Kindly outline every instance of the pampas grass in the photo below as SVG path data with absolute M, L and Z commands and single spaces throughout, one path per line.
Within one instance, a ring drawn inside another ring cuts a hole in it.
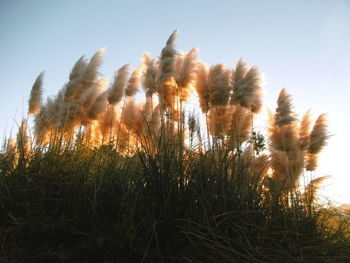
M 78 60 L 73 67 L 69 77 L 69 80 L 65 87 L 65 94 L 64 98 L 65 102 L 69 102 L 73 100 L 77 95 L 81 89 L 81 87 L 82 83 L 81 83 L 83 76 L 88 64 L 83 55 Z
M 325 114 L 321 114 L 317 119 L 314 125 L 310 135 L 310 142 L 309 153 L 314 154 L 318 154 L 326 144 L 329 137 L 328 134 L 327 130 L 328 126 L 327 119 L 327 115 Z
M 276 109 L 275 123 L 279 126 L 283 126 L 284 125 L 289 124 L 296 120 L 295 113 L 294 115 L 293 108 L 291 99 L 291 95 L 287 93 L 287 91 L 284 87 L 280 92 L 277 102 L 278 106 Z
M 223 106 L 227 105 L 229 97 L 230 91 L 230 77 L 231 71 L 222 64 L 218 64 L 211 67 L 210 68 L 208 74 L 208 86 L 210 95 L 210 99 L 209 101 L 211 106 Z
M 191 85 L 195 79 L 195 72 L 197 64 L 197 59 L 198 49 L 194 48 L 180 58 L 180 62 L 176 70 L 176 81 L 179 88 L 180 98 L 181 101 L 186 101 L 189 97 L 189 90 Z
M 29 104 L 28 114 L 31 115 L 37 114 L 40 110 L 41 105 L 42 101 L 42 95 L 43 91 L 42 89 L 44 72 L 41 72 L 36 79 L 32 87 L 31 93 L 30 95 L 28 104 Z
M 262 73 L 259 73 L 257 67 L 253 67 L 247 70 L 245 66 L 245 63 L 241 58 L 236 67 L 235 71 L 232 71 L 231 84 L 233 88 L 233 91 L 230 102 L 232 104 L 238 104 L 243 107 L 250 109 L 253 113 L 257 113 L 261 110 L 262 104 L 262 88 L 263 78 Z
M 3 241 L 0 257 L 16 262 L 28 258 L 33 261 L 106 262 L 219 262 L 328 262 L 330 254 L 336 261 L 346 254 L 346 235 L 335 232 L 320 224 L 322 209 L 317 205 L 316 191 L 323 178 L 311 180 L 303 193 L 299 183 L 306 170 L 316 170 L 318 156 L 328 140 L 326 116 L 322 113 L 311 130 L 310 111 L 299 121 L 293 107 L 291 95 L 284 89 L 279 94 L 276 111 L 270 114 L 266 150 L 263 138 L 254 126 L 254 119 L 262 106 L 262 77 L 256 67 L 248 68 L 241 59 L 233 70 L 219 63 L 209 67 L 197 58 L 197 49 L 178 53 L 174 46 L 177 30 L 169 38 L 160 56 L 153 59 L 147 54 L 143 55 L 142 62 L 129 76 L 129 66 L 125 65 L 117 71 L 109 88 L 105 88 L 107 80 L 98 71 L 102 61 L 103 50 L 99 50 L 89 61 L 82 57 L 74 65 L 68 81 L 55 97 L 48 97 L 34 116 L 33 138 L 28 136 L 29 128 L 25 119 L 19 128 L 16 144 L 10 139 L 0 154 L 0 235 Z M 199 103 L 199 113 L 193 106 L 197 98 Z
M 82 91 L 91 87 L 95 84 L 98 78 L 99 74 L 98 70 L 101 65 L 103 61 L 103 55 L 106 49 L 105 48 L 101 48 L 92 56 L 84 71 L 83 75 L 82 73 L 81 89 L 78 89 L 78 90 L 76 94 L 78 97 Z
M 89 117 L 93 120 L 97 120 L 99 117 L 101 113 L 105 112 L 108 106 L 108 96 L 109 91 L 107 90 L 104 91 L 104 92 L 99 95 L 96 99 L 94 103 L 91 107 L 88 113 Z
M 300 147 L 302 150 L 306 150 L 309 147 L 310 143 L 310 137 L 311 129 L 310 131 L 311 123 L 310 117 L 311 115 L 311 110 L 308 110 L 304 115 L 301 122 L 299 130 L 299 135 Z
M 145 69 L 142 78 L 143 87 L 146 92 L 146 96 L 149 97 L 153 95 L 157 90 L 158 89 L 157 78 L 158 69 L 154 62 L 151 58 L 149 54 L 145 53 L 142 57 L 143 63 Z
M 118 70 L 115 74 L 114 79 L 109 90 L 108 96 L 108 100 L 109 104 L 115 105 L 115 104 L 119 103 L 125 94 L 125 89 L 128 81 L 129 69 L 130 66 L 131 65 L 127 64 L 118 69 Z
M 209 69 L 208 69 L 207 65 L 202 62 L 200 63 L 199 63 L 196 72 L 196 78 L 195 85 L 196 89 L 199 99 L 199 103 L 201 108 L 204 113 L 206 113 L 209 111 L 210 107 L 209 103 L 210 99 L 210 93 L 208 83 L 208 73 Z
M 143 68 L 142 64 L 135 69 L 131 75 L 131 77 L 129 78 L 127 86 L 125 90 L 125 95 L 129 97 L 131 97 L 135 95 L 139 90 L 139 88 L 140 76 Z
M 164 111 L 168 108 L 174 110 L 175 99 L 177 92 L 177 87 L 176 83 L 174 79 L 175 71 L 175 64 L 176 56 L 177 52 L 174 46 L 174 43 L 178 32 L 176 29 L 170 36 L 167 41 L 165 46 L 162 51 L 159 60 L 159 71 L 157 80 L 159 87 L 158 91 L 159 95 L 159 99 L 161 104 L 161 110 Z
M 307 185 L 303 194 L 303 198 L 306 202 L 310 204 L 314 202 L 315 198 L 317 197 L 317 193 L 322 183 L 330 177 L 328 176 L 322 176 L 309 181 L 311 182 Z
M 327 119 L 327 115 L 325 114 L 321 114 L 317 119 L 310 134 L 309 139 L 309 147 L 307 150 L 307 159 L 306 170 L 310 171 L 314 171 L 317 167 L 318 161 L 317 163 L 318 157 L 318 155 L 323 148 L 326 144 L 329 137 L 328 131 L 327 130 L 328 126 Z

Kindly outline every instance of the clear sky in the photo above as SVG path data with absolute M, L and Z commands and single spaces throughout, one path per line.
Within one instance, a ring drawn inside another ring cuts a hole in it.
M 257 65 L 266 76 L 265 95 L 265 102 L 273 110 L 276 106 L 275 102 L 280 89 L 285 87 L 293 95 L 296 112 L 301 114 L 311 107 L 315 115 L 325 112 L 329 113 L 331 138 L 321 157 L 319 169 L 314 173 L 315 176 L 332 175 L 324 185 L 321 193 L 331 197 L 337 201 L 350 203 L 350 179 L 348 154 L 350 148 L 350 1 L 345 0 L 273 1 L 236 1 L 204 0 L 200 1 L 182 0 L 173 1 L 161 0 L 140 1 L 130 0 L 123 1 L 91 0 L 0 0 L 0 135 L 9 134 L 13 125 L 13 119 L 20 120 L 27 110 L 27 101 L 31 87 L 37 75 L 42 71 L 46 72 L 44 82 L 45 95 L 54 95 L 66 83 L 71 68 L 76 60 L 82 55 L 90 56 L 102 47 L 106 47 L 105 60 L 100 72 L 111 78 L 115 69 L 129 62 L 134 66 L 139 64 L 139 57 L 145 52 L 150 52 L 154 56 L 158 55 L 167 38 L 174 29 L 181 29 L 176 44 L 178 50 L 188 50 L 195 46 L 200 48 L 200 58 L 209 64 L 221 62 L 233 66 L 240 57 L 244 57 L 249 65 Z

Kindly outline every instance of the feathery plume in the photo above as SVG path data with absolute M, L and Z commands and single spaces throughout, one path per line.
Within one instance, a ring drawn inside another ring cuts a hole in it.
M 105 90 L 105 86 L 108 81 L 108 79 L 104 77 L 100 78 L 98 78 L 94 87 L 84 91 L 79 101 L 80 107 L 79 114 L 79 118 L 81 122 L 81 124 L 86 126 L 90 123 L 91 119 L 89 118 L 88 113 L 91 108 L 99 95 L 101 95 Z
M 323 176 L 314 179 L 307 185 L 303 194 L 303 200 L 307 202 L 307 203 L 311 203 L 315 200 L 316 196 L 321 184 L 327 179 L 330 177 L 328 176 Z
M 195 78 L 196 82 L 195 86 L 199 99 L 200 106 L 203 112 L 206 113 L 208 112 L 210 108 L 209 104 L 210 98 L 210 93 L 208 83 L 208 67 L 203 63 L 199 63 L 197 68 L 195 72 L 196 73 L 196 77 Z
M 178 33 L 178 30 L 175 30 L 170 36 L 167 41 L 165 46 L 162 51 L 161 54 L 159 62 L 159 69 L 158 82 L 161 83 L 168 81 L 173 77 L 174 73 L 174 65 L 176 57 L 177 52 L 174 46 L 174 44 L 176 37 Z
M 210 134 L 216 137 L 222 138 L 227 132 L 229 130 L 230 122 L 226 120 L 229 120 L 231 116 L 231 112 L 230 108 L 223 106 L 217 106 L 210 109 L 208 117 L 208 129 Z
M 304 152 L 300 149 L 299 132 L 299 128 L 297 125 L 295 115 L 292 109 L 291 96 L 287 93 L 285 89 L 282 89 L 277 102 L 278 106 L 276 110 L 276 114 L 274 116 L 270 114 L 269 137 L 270 141 L 271 165 L 274 171 L 273 177 L 283 184 L 279 185 L 288 189 L 292 189 L 297 185 L 298 179 L 304 167 Z M 283 154 L 283 158 L 287 158 L 287 162 L 285 162 L 285 166 L 281 166 L 280 159 Z
M 103 137 L 104 141 L 107 141 L 112 138 L 109 138 L 110 132 L 117 121 L 117 113 L 114 105 L 110 107 L 108 107 L 106 112 L 98 119 L 99 128 Z
M 139 65 L 133 72 L 131 75 L 130 79 L 129 77 L 127 88 L 125 90 L 125 95 L 130 97 L 135 95 L 138 91 L 139 89 L 138 87 L 140 79 L 140 75 L 143 67 L 142 65 Z
M 301 122 L 299 129 L 299 137 L 300 147 L 302 150 L 306 150 L 309 147 L 310 143 L 310 128 L 311 122 L 310 118 L 311 114 L 311 110 L 308 110 L 304 115 Z
M 194 74 L 197 62 L 196 60 L 198 52 L 198 48 L 194 48 L 191 50 L 183 57 L 182 62 L 181 68 L 177 69 L 177 75 L 176 80 L 178 84 L 178 86 L 180 90 L 180 96 L 181 101 L 186 101 L 188 98 L 189 94 L 189 90 L 190 84 L 194 81 L 195 77 L 195 74 Z
M 293 108 L 292 104 L 291 95 L 287 93 L 286 89 L 283 88 L 280 92 L 277 102 L 278 106 L 276 109 L 275 122 L 278 126 L 281 126 L 292 123 L 296 120 L 295 115 L 292 109 Z
M 42 88 L 44 72 L 41 72 L 37 77 L 32 87 L 30 96 L 29 101 L 29 107 L 28 114 L 31 115 L 37 114 L 40 110 L 42 98 L 42 94 L 43 92 Z
M 309 153 L 314 154 L 318 154 L 326 144 L 329 137 L 327 129 L 328 128 L 327 119 L 327 115 L 325 114 L 321 114 L 317 119 L 314 125 L 310 135 L 310 142 Z
M 312 171 L 316 170 L 316 169 L 318 165 L 318 156 L 317 154 L 313 154 L 307 153 L 306 157 L 306 161 L 305 168 L 307 171 Z
M 181 73 L 180 73 L 182 70 L 184 61 L 186 54 L 186 53 L 182 51 L 177 53 L 175 62 L 174 66 L 175 70 L 175 79 L 178 80 Z
M 17 166 L 18 162 L 18 154 L 16 150 L 16 146 L 13 138 L 10 137 L 7 141 L 6 147 L 6 151 L 4 156 L 6 160 L 10 165 L 11 168 L 13 169 Z
M 273 170 L 273 174 L 272 178 L 278 182 L 281 188 L 281 189 L 290 190 L 294 188 L 298 185 L 298 180 L 302 171 L 304 162 L 304 156 L 298 152 L 290 153 L 283 151 L 276 150 L 272 148 L 270 150 L 271 161 L 270 159 L 271 166 Z
M 248 136 L 251 130 L 252 126 L 252 115 L 250 111 L 246 108 L 232 105 L 233 106 L 229 106 L 231 110 L 230 123 L 228 134 L 231 140 L 232 141 L 236 143 L 242 142 L 248 139 Z
M 240 59 L 236 65 L 233 76 L 232 77 L 232 83 L 234 94 L 236 91 L 236 89 L 238 89 L 244 80 L 247 72 L 246 63 L 243 58 L 240 58 Z
M 94 85 L 97 79 L 99 73 L 98 70 L 101 65 L 103 61 L 103 55 L 106 49 L 105 48 L 101 48 L 93 55 L 85 69 L 85 70 L 82 76 L 82 80 L 81 82 L 82 86 L 77 95 L 79 98 L 81 90 L 87 89 Z
M 25 155 L 30 151 L 31 146 L 31 142 L 29 137 L 27 134 L 28 125 L 26 119 L 23 119 L 19 128 L 17 135 L 17 140 L 16 145 L 17 143 L 17 148 L 19 151 L 20 152 Z
M 231 81 L 233 88 L 233 92 L 230 103 L 233 104 L 238 104 L 249 109 L 254 113 L 258 113 L 261 109 L 262 105 L 262 74 L 258 72 L 257 67 L 254 66 L 244 73 L 244 66 L 241 65 L 241 59 L 236 68 L 236 70 L 232 75 L 232 81 Z
M 177 91 L 177 87 L 176 83 L 174 79 L 175 69 L 175 65 L 176 56 L 177 52 L 174 46 L 174 42 L 176 38 L 178 30 L 175 30 L 171 35 L 167 41 L 165 46 L 162 50 L 161 55 L 159 61 L 159 72 L 157 81 L 159 85 L 159 90 L 158 90 L 161 106 L 162 112 L 167 108 L 173 109 L 176 95 Z
M 177 36 L 179 32 L 179 29 L 176 29 L 176 31 L 175 29 L 169 37 L 166 43 L 166 46 L 173 46 Z
M 288 157 L 286 152 L 277 150 L 276 150 L 272 148 L 270 150 L 270 156 L 271 158 L 270 163 L 273 170 L 273 174 L 272 178 L 277 182 L 281 183 L 285 183 L 285 182 L 289 176 L 290 172 L 289 168 L 290 166 Z
M 81 89 L 81 83 L 83 75 L 86 69 L 88 64 L 84 57 L 85 56 L 81 56 L 75 64 L 72 69 L 70 74 L 68 83 L 65 86 L 65 91 L 64 100 L 65 102 L 69 102 L 73 100 L 77 96 Z
M 108 89 L 101 94 L 99 95 L 94 103 L 90 109 L 88 113 L 89 117 L 93 120 L 97 120 L 99 117 L 101 113 L 105 112 L 108 106 Z
M 226 67 L 222 64 L 218 64 L 213 66 L 209 69 L 208 76 L 208 84 L 210 95 L 210 104 L 213 106 L 225 106 L 228 102 L 230 90 L 230 84 L 229 86 L 231 70 L 224 68 Z
M 318 155 L 322 149 L 326 144 L 329 137 L 327 128 L 328 130 L 327 115 L 325 114 L 321 114 L 317 119 L 314 125 L 310 135 L 310 139 L 309 146 L 307 154 L 307 160 L 306 165 L 305 167 L 307 171 L 313 171 L 317 168 L 318 162 Z
M 36 116 L 35 114 L 34 123 L 34 135 L 35 141 L 37 145 L 45 145 L 49 143 L 50 135 L 51 132 L 54 128 L 54 123 L 51 117 L 49 110 L 49 104 L 53 104 L 51 98 L 47 98 L 47 102 L 43 105 L 42 106 L 40 111 Z
M 145 53 L 141 58 L 143 60 L 143 64 L 145 69 L 142 79 L 143 88 L 146 92 L 146 96 L 152 96 L 157 90 L 157 68 L 154 62 L 151 58 L 149 54 Z
M 122 121 L 125 126 L 130 129 L 135 129 L 135 123 L 136 107 L 133 96 L 132 98 L 131 96 L 127 101 L 127 102 L 124 109 L 122 117 Z
M 108 99 L 109 104 L 115 105 L 116 104 L 120 102 L 125 93 L 125 86 L 127 85 L 129 70 L 129 64 L 127 64 L 118 69 L 118 70 L 114 77 L 114 80 L 109 90 Z

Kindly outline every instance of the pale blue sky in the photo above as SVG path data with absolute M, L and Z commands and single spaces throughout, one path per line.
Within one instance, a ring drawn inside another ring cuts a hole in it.
M 69 72 L 75 61 L 83 54 L 89 57 L 101 47 L 107 47 L 105 58 L 101 73 L 111 78 L 115 69 L 126 63 L 132 63 L 135 67 L 139 62 L 139 57 L 145 52 L 149 52 L 154 56 L 158 55 L 170 33 L 177 28 L 181 30 L 176 43 L 178 50 L 188 50 L 193 47 L 200 47 L 200 58 L 209 64 L 222 62 L 232 66 L 243 56 L 249 65 L 257 65 L 265 74 L 267 83 L 265 87 L 265 103 L 274 110 L 277 96 L 280 89 L 286 87 L 293 96 L 297 113 L 303 113 L 309 108 L 313 108 L 315 115 L 325 112 L 329 112 L 332 138 L 321 159 L 322 164 L 316 175 L 331 175 L 332 179 L 325 183 L 329 192 L 339 202 L 345 201 L 350 203 L 350 177 L 347 154 L 350 147 L 349 139 L 350 129 L 349 105 L 350 93 L 350 1 L 345 0 L 313 1 L 188 1 L 181 0 L 173 1 L 155 1 L 59 0 L 0 0 L 0 87 L 1 91 L 0 104 L 0 134 L 2 139 L 5 129 L 9 133 L 13 123 L 13 118 L 19 120 L 27 110 L 27 99 L 36 76 L 42 71 L 46 72 L 44 83 L 45 95 L 55 95 L 67 80 Z

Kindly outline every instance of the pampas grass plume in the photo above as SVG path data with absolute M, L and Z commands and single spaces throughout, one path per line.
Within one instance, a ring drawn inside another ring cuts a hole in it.
M 103 55 L 106 49 L 107 48 L 101 48 L 93 55 L 88 64 L 82 76 L 82 88 L 86 89 L 90 87 L 95 84 L 96 81 L 99 73 L 98 69 L 101 65 L 103 61 Z M 78 96 L 81 94 L 77 94 Z
M 135 95 L 138 91 L 139 89 L 140 75 L 143 69 L 143 65 L 139 65 L 133 72 L 131 75 L 130 79 L 129 77 L 127 88 L 125 90 L 125 95 L 131 97 Z
M 125 86 L 127 85 L 129 70 L 130 65 L 129 64 L 125 64 L 125 65 L 118 69 L 117 73 L 115 73 L 114 80 L 109 90 L 108 99 L 109 104 L 115 105 L 116 104 L 120 102 L 125 93 Z
M 31 115 L 37 114 L 40 110 L 41 105 L 42 101 L 42 95 L 43 91 L 42 88 L 44 72 L 41 72 L 37 77 L 32 87 L 30 96 L 29 101 L 29 105 L 28 114 Z
M 311 114 L 311 110 L 308 110 L 304 115 L 301 122 L 299 130 L 299 137 L 300 147 L 302 150 L 306 150 L 309 147 L 310 143 L 310 132 L 311 120 L 310 118 Z
M 77 96 L 81 89 L 81 83 L 83 75 L 86 69 L 88 64 L 83 55 L 76 62 L 71 71 L 69 78 L 69 80 L 65 87 L 65 95 L 64 99 L 66 103 L 71 101 Z
M 225 106 L 228 102 L 230 91 L 230 86 L 229 84 L 231 71 L 225 68 L 226 67 L 222 64 L 216 64 L 209 69 L 208 78 L 208 84 L 210 95 L 210 104 L 213 106 Z
M 200 63 L 199 63 L 195 72 L 196 75 L 195 80 L 195 86 L 199 99 L 200 107 L 204 113 L 208 112 L 210 108 L 209 104 L 210 98 L 210 93 L 208 83 L 208 68 L 206 64 L 202 62 Z
M 165 46 L 162 50 L 159 62 L 159 69 L 158 82 L 161 83 L 168 81 L 173 77 L 174 73 L 174 65 L 176 57 L 177 52 L 176 51 L 174 45 L 175 40 L 179 30 L 175 30 L 170 36 L 167 41 Z
M 143 89 L 146 91 L 146 96 L 152 96 L 157 90 L 157 82 L 156 84 L 157 78 L 157 68 L 149 54 L 145 53 L 141 58 L 143 62 L 144 68 L 145 69 L 142 78 Z
M 303 196 L 303 200 L 309 203 L 312 203 L 315 199 L 317 195 L 318 189 L 319 191 L 320 186 L 325 180 L 329 178 L 329 176 L 324 176 L 313 179 L 306 187 Z
M 199 49 L 197 48 L 193 48 L 184 56 L 182 66 L 179 72 L 178 76 L 178 80 L 179 86 L 184 87 L 188 86 L 191 81 L 192 81 L 194 77 L 193 75 L 197 62 L 196 60 Z
M 321 114 L 317 119 L 314 125 L 310 135 L 310 142 L 309 153 L 314 154 L 318 154 L 326 144 L 329 137 L 327 129 L 328 129 L 327 116 L 327 114 Z
M 291 95 L 287 93 L 287 90 L 283 88 L 280 92 L 277 102 L 278 106 L 276 109 L 275 122 L 278 126 L 282 126 L 288 124 L 289 124 L 296 120 L 295 116 L 294 115 L 292 102 Z
M 106 111 L 106 110 L 108 106 L 108 89 L 101 94 L 99 95 L 94 103 L 90 109 L 88 113 L 89 117 L 93 120 L 97 120 L 100 114 Z
M 232 79 L 235 81 L 231 81 L 233 86 L 233 94 L 231 98 L 231 104 L 238 104 L 249 109 L 254 113 L 258 113 L 261 109 L 262 105 L 262 88 L 263 78 L 262 73 L 259 73 L 257 67 L 251 67 L 246 73 L 245 71 L 244 64 L 240 64 L 241 59 L 237 66 L 236 71 L 232 75 Z
M 195 74 L 194 74 L 197 63 L 196 57 L 197 59 L 198 49 L 194 48 L 188 52 L 183 58 L 183 60 L 181 68 L 178 73 L 178 77 L 177 79 L 178 85 L 181 89 L 181 100 L 183 101 L 187 100 L 187 99 L 189 95 L 189 91 L 188 90 L 190 85 L 193 81 L 195 77 Z

